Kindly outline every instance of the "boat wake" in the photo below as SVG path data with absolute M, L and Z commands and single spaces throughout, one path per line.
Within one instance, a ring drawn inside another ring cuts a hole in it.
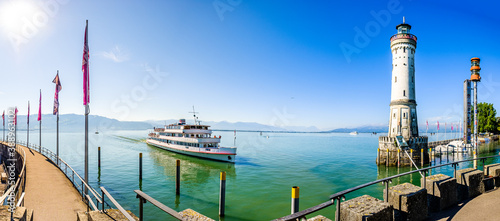
M 146 139 L 138 139 L 122 136 L 117 135 L 113 135 L 114 137 L 124 141 L 127 141 L 133 143 L 146 143 Z

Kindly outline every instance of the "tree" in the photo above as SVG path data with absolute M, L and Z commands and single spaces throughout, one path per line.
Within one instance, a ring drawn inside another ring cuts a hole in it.
M 492 104 L 483 102 L 477 105 L 478 119 L 478 132 L 481 133 L 487 132 L 498 133 L 499 131 L 499 125 L 500 125 L 497 118 L 496 117 L 496 111 Z M 472 127 L 471 125 L 472 131 L 474 128 L 474 117 L 472 113 Z

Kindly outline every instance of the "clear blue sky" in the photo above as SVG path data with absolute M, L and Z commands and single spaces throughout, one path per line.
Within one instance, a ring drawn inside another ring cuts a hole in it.
M 470 77 L 470 57 L 480 57 L 482 66 L 479 100 L 492 103 L 500 110 L 500 54 L 499 3 L 492 1 L 429 1 L 415 0 L 385 1 L 272 1 L 229 0 L 201 1 L 188 0 L 166 1 L 97 1 L 53 0 L 47 1 L 5 0 L 0 3 L 0 55 L 1 65 L 0 110 L 17 105 L 22 115 L 27 113 L 27 100 L 31 101 L 31 113 L 37 113 L 39 88 L 43 95 L 42 110 L 45 115 L 52 112 L 54 89 L 53 79 L 58 69 L 63 88 L 60 94 L 60 114 L 72 113 L 83 114 L 81 68 L 85 19 L 89 20 L 90 71 L 91 77 L 91 114 L 132 121 L 190 118 L 189 112 L 194 104 L 201 119 L 206 121 L 255 122 L 277 126 L 315 126 L 322 129 L 368 125 L 387 125 L 389 115 L 391 68 L 390 37 L 396 33 L 395 26 L 401 23 L 403 15 L 418 39 L 416 57 L 416 89 L 419 123 L 456 122 L 461 118 L 463 80 Z M 347 56 L 341 49 L 341 44 L 355 46 L 357 51 Z M 358 42 L 356 28 L 368 35 L 368 41 Z M 390 15 L 377 19 L 373 14 Z M 53 2 L 49 6 L 42 2 Z

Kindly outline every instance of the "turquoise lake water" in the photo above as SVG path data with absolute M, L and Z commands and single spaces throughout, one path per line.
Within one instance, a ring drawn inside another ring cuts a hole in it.
M 361 133 L 356 136 L 343 133 L 270 133 L 238 132 L 236 142 L 238 148 L 236 164 L 210 161 L 172 153 L 146 144 L 145 141 L 148 131 L 101 131 L 100 135 L 90 133 L 89 160 L 89 175 L 90 183 L 96 190 L 103 185 L 124 208 L 138 214 L 139 205 L 134 190 L 142 188 L 142 191 L 166 205 L 178 211 L 190 208 L 218 221 L 219 175 L 221 171 L 227 171 L 226 212 L 225 220 L 269 220 L 290 214 L 291 186 L 300 186 L 300 210 L 328 201 L 331 194 L 368 182 L 411 170 L 407 168 L 387 168 L 383 166 L 377 167 L 375 161 L 379 135 Z M 84 133 L 60 133 L 60 156 L 82 175 L 84 166 Z M 349 199 L 366 194 L 382 199 L 383 185 L 376 184 L 345 196 Z M 144 212 L 146 220 L 173 220 L 150 203 L 145 203 Z M 176 159 L 181 159 L 181 193 L 178 198 L 175 194 L 175 163 Z M 42 145 L 55 152 L 56 133 L 42 133 Z M 498 154 L 500 146 L 497 142 L 481 146 L 481 156 Z M 420 175 L 417 173 L 394 180 L 391 185 L 407 182 L 420 186 Z M 214 135 L 222 135 L 222 146 L 233 146 L 233 132 L 214 131 Z M 143 152 L 143 176 L 142 187 L 138 184 L 138 154 Z M 445 157 L 434 159 L 436 163 L 468 158 L 468 155 L 460 154 L 449 158 Z M 320 214 L 333 219 L 335 208 L 332 206 L 308 217 Z M 453 168 L 447 166 L 432 171 L 431 174 L 443 173 L 452 176 Z M 99 177 L 97 166 L 97 147 L 101 146 L 101 173 Z M 30 142 L 38 144 L 38 132 L 30 132 Z M 18 139 L 26 141 L 26 132 L 18 132 Z M 472 163 L 461 163 L 458 168 L 472 167 Z M 499 157 L 486 163 L 500 162 Z M 444 133 L 439 133 L 439 139 L 444 139 Z M 431 136 L 430 140 L 437 140 L 437 136 Z M 447 134 L 448 140 L 452 136 Z

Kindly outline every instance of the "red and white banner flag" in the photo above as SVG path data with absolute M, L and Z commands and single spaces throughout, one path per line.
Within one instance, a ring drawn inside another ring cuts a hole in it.
M 53 81 L 56 85 L 55 91 L 54 104 L 53 115 L 54 115 L 58 114 L 59 110 L 58 94 L 62 89 L 61 83 L 57 72 L 56 76 Z
M 89 57 L 88 36 L 88 19 L 86 23 L 86 24 L 84 40 L 84 46 L 82 63 L 83 81 L 83 104 L 86 105 L 90 103 L 90 94 L 89 73 Z
M 17 116 L 18 110 L 16 106 L 14 116 L 14 125 L 17 125 Z

